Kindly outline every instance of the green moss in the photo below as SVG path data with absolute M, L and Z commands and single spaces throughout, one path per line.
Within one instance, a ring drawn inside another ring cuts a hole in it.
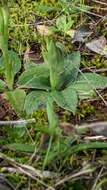
M 42 122 L 43 123 L 47 121 L 47 117 L 46 110 L 44 109 L 41 109 L 37 110 L 37 111 L 33 113 L 32 117 L 36 119 L 37 123 L 39 122 L 40 124 Z
M 36 21 L 35 10 L 35 3 L 33 0 L 32 3 L 28 0 L 21 0 L 17 2 L 19 3 L 13 2 L 10 1 L 9 7 L 10 5 L 10 17 L 9 32 L 10 44 L 12 48 L 13 48 L 20 53 L 21 53 L 26 50 L 29 45 L 29 43 L 36 41 L 37 39 L 35 26 L 34 26 Z
M 87 101 L 86 103 L 82 103 L 79 107 L 77 111 L 77 115 L 79 119 L 79 120 L 84 118 L 91 114 L 95 113 L 95 107 L 89 103 Z
M 56 4 L 52 5 L 52 3 L 50 4 L 44 4 L 44 2 L 40 2 L 28 0 L 19 0 L 18 3 L 15 1 L 11 1 L 11 0 L 9 1 L 10 13 L 10 17 L 9 32 L 10 44 L 11 48 L 13 48 L 18 52 L 21 54 L 30 46 L 28 45 L 38 41 L 38 35 L 36 29 L 36 24 L 43 21 L 43 25 L 44 23 L 44 17 L 48 16 L 49 14 L 49 18 L 51 18 L 53 14 L 53 11 L 57 11 Z
M 59 11 L 65 10 L 65 3 L 63 4 L 62 2 L 50 1 L 35 1 L 33 0 L 31 3 L 31 0 L 19 0 L 17 4 L 17 1 L 10 1 L 12 0 L 9 1 L 10 13 L 10 18 L 9 31 L 10 47 L 16 50 L 18 53 L 23 54 L 24 51 L 29 48 L 30 45 L 39 41 L 43 40 L 38 34 L 36 29 L 36 25 L 37 23 L 44 24 L 46 20 L 47 24 L 49 21 L 51 25 L 54 25 L 55 21 L 54 17 L 59 17 Z M 74 21 L 74 23 L 77 23 L 78 19 L 77 20 L 78 16 L 77 15 L 70 13 L 69 13 L 69 17 L 72 17 Z M 66 46 L 68 50 L 72 49 L 72 43 L 68 43 L 68 40 L 67 42 L 67 46 Z M 66 43 L 66 39 L 63 37 L 61 41 L 63 42 L 65 41 Z M 61 37 L 61 33 L 59 37 L 59 41 Z M 68 15 L 68 13 L 65 12 L 65 15 Z M 67 9 L 68 11 L 68 6 Z
M 82 59 L 81 63 L 84 67 L 88 68 L 86 67 L 95 67 L 96 69 L 105 68 L 107 67 L 107 59 L 104 58 L 104 57 L 97 54 L 95 54 L 94 57 L 90 58 L 90 56 L 88 61 L 87 57 Z

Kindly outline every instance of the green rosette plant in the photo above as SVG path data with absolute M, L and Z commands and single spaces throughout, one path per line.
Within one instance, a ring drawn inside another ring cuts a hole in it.
M 58 121 L 54 112 L 54 103 L 55 103 L 62 108 L 63 108 L 75 114 L 79 99 L 80 100 L 90 98 L 95 94 L 97 88 L 98 89 L 103 89 L 107 87 L 107 77 L 99 75 L 99 74 L 87 72 L 88 73 L 82 73 L 79 68 L 80 68 L 80 62 L 81 58 L 79 52 L 74 52 L 70 54 L 65 55 L 57 46 L 53 41 L 54 40 L 47 40 L 46 47 L 47 48 L 43 48 L 43 53 L 44 63 L 42 64 L 37 64 L 31 63 L 27 64 L 25 71 L 20 76 L 17 84 L 18 84 L 19 88 L 26 89 L 31 89 L 31 91 L 27 96 L 25 102 L 24 108 L 26 112 L 28 115 L 34 112 L 39 108 L 41 104 L 46 105 L 47 113 L 50 126 L 55 127 L 58 125 Z

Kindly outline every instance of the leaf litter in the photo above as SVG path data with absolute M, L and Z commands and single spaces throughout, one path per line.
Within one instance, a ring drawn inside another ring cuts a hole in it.
M 103 56 L 107 58 L 107 41 L 105 37 L 103 36 L 102 36 L 97 39 L 95 39 L 87 43 L 86 42 L 86 47 L 90 50 Z

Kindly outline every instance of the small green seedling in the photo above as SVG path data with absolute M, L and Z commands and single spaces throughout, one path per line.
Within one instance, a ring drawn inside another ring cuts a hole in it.
M 58 18 L 56 21 L 56 25 L 50 29 L 54 32 L 60 32 L 65 35 L 69 34 L 69 32 L 74 22 L 74 21 L 70 16 L 68 17 L 64 15 L 62 15 L 59 17 Z

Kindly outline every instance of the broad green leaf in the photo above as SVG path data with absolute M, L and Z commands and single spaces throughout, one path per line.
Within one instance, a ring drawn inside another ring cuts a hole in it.
M 21 61 L 19 57 L 16 52 L 15 52 L 12 50 L 10 50 L 9 53 L 10 64 L 12 64 L 12 69 L 13 71 L 12 72 L 14 77 L 16 73 L 20 71 L 19 70 L 21 69 Z M 5 71 L 4 61 L 3 60 L 3 56 L 1 56 L 0 59 L 0 70 L 1 72 Z
M 76 80 L 76 79 L 78 75 L 80 64 L 80 58 L 81 60 L 80 53 L 78 52 L 73 52 L 72 54 L 68 54 L 65 58 L 64 60 L 65 62 L 64 66 L 65 64 L 65 70 L 62 76 L 62 80 L 65 86 L 66 84 L 67 86 L 75 80 Z
M 71 87 L 75 90 L 76 90 L 79 95 L 80 100 L 81 99 L 85 99 L 91 97 L 95 94 L 95 90 L 98 89 L 103 89 L 107 87 L 107 77 L 99 75 L 100 74 L 92 73 L 82 73 L 84 74 L 80 74 L 77 79 L 77 81 L 72 84 L 71 83 Z
M 24 106 L 26 94 L 24 90 L 20 89 L 17 89 L 13 91 L 9 91 L 5 93 L 6 97 L 9 101 L 16 112 L 19 116 L 23 116 L 24 110 Z
M 21 61 L 18 55 L 17 56 L 17 52 L 16 54 L 15 52 L 11 50 L 12 51 L 9 51 L 10 60 L 12 64 L 14 76 L 17 72 L 19 72 L 21 68 Z
M 49 74 L 49 70 L 46 64 L 40 64 L 42 65 L 37 65 L 33 68 L 31 68 L 27 69 L 24 73 L 23 71 L 22 75 L 19 77 L 18 84 L 21 88 L 28 88 L 39 89 L 43 89 L 47 90 L 50 89 Z
M 45 104 L 48 96 L 48 92 L 37 90 L 39 91 L 33 91 L 26 96 L 26 98 L 24 108 L 25 109 L 27 114 L 30 114 L 37 110 L 38 108 L 39 107 L 43 104 Z
M 42 67 L 43 66 L 44 68 L 44 66 L 43 63 L 40 63 L 38 64 L 32 61 L 29 60 L 25 62 L 24 65 L 25 70 L 32 69 L 32 68 L 37 69 L 35 68 Z
M 0 79 L 0 92 L 4 91 L 6 88 L 6 83 Z
M 78 101 L 78 99 L 76 91 L 74 89 L 67 87 L 69 88 L 64 89 L 66 90 L 60 91 L 56 91 L 52 92 L 52 96 L 56 103 L 61 107 L 65 109 L 74 113 L 75 113 Z
M 91 86 L 91 90 L 92 88 L 95 89 L 103 89 L 107 87 L 107 77 L 99 75 L 100 74 L 92 73 L 84 73 L 78 76 L 78 81 L 86 81 L 89 86 Z
M 60 88 L 75 80 L 78 74 L 78 72 L 80 64 L 80 54 L 79 52 L 75 52 L 71 54 L 66 56 L 66 58 L 59 48 L 55 45 L 53 41 L 49 41 L 51 42 L 47 42 L 47 50 L 43 52 L 44 60 L 49 66 L 50 70 L 50 80 L 52 89 L 62 89 Z
M 64 55 L 62 55 L 61 50 L 60 52 L 59 48 L 57 48 L 53 41 L 47 41 L 47 51 L 46 49 L 43 53 L 45 63 L 49 66 L 50 72 L 50 80 L 51 86 L 53 89 L 57 89 L 59 84 L 59 79 L 62 72 L 63 74 L 64 70 Z

